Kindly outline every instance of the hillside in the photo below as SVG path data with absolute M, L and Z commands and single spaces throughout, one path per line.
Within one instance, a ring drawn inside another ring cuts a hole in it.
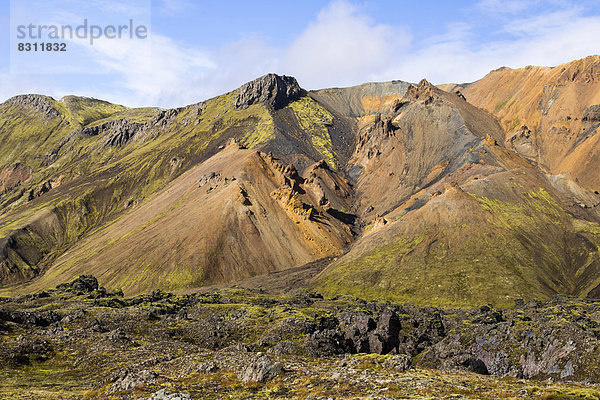
M 363 169 L 357 183 L 357 191 L 368 217 L 375 216 L 349 252 L 331 265 L 316 280 L 316 288 L 328 295 L 346 293 L 360 297 L 393 299 L 401 301 L 431 304 L 468 306 L 488 302 L 508 305 L 516 298 L 546 298 L 557 294 L 598 295 L 600 264 L 597 249 L 599 228 L 597 212 L 592 208 L 574 206 L 571 199 L 552 185 L 553 181 L 534 166 L 502 145 L 503 131 L 494 118 L 483 110 L 475 108 L 458 96 L 443 92 L 424 82 L 412 90 L 402 108 L 362 123 L 355 160 Z
M 40 95 L 18 96 L 0 105 L 0 294 L 31 293 L 49 288 L 85 273 L 93 273 L 105 287 L 133 295 L 158 289 L 187 291 L 210 285 L 226 285 L 300 269 L 320 263 L 322 272 L 299 283 L 327 295 L 343 294 L 446 306 L 511 305 L 514 299 L 545 299 L 555 295 L 600 296 L 600 217 L 595 206 L 600 200 L 595 188 L 595 104 L 600 103 L 596 77 L 597 56 L 558 67 L 495 71 L 473 85 L 446 85 L 447 93 L 423 81 L 416 85 L 397 81 L 307 92 L 293 78 L 269 74 L 217 98 L 176 109 L 131 109 L 92 99 L 68 97 L 59 101 Z

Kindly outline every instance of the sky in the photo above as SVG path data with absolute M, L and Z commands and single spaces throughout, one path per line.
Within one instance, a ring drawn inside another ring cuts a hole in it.
M 424 78 L 435 84 L 472 82 L 501 66 L 516 68 L 532 65 L 554 66 L 600 52 L 600 0 L 467 0 L 463 1 L 431 0 L 362 0 L 199 1 L 185 0 L 12 0 L 0 0 L 0 100 L 19 94 L 40 93 L 59 98 L 70 94 L 98 98 L 133 107 L 144 106 L 175 107 L 198 102 L 234 89 L 244 83 L 269 72 L 295 76 L 302 87 L 309 89 L 350 86 L 369 81 L 403 80 L 416 83 Z M 148 29 L 146 37 L 97 38 L 90 44 L 90 38 L 18 37 L 18 26 L 80 26 L 85 21 L 102 29 L 132 22 L 132 27 L 143 26 Z M 18 51 L 19 43 L 65 42 L 65 52 Z

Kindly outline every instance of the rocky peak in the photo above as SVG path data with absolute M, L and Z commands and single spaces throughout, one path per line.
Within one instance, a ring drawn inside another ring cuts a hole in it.
M 54 118 L 60 117 L 60 113 L 55 109 L 52 103 L 52 98 L 47 96 L 34 94 L 28 94 L 24 95 L 18 95 L 11 98 L 7 100 L 5 104 L 11 104 L 16 106 L 25 107 L 32 109 L 36 111 L 44 114 L 49 117 Z
M 235 103 L 236 109 L 244 109 L 255 103 L 266 103 L 277 109 L 285 107 L 288 103 L 301 95 L 303 91 L 298 84 L 295 78 L 290 76 L 281 76 L 274 74 L 268 74 L 263 76 L 245 84 L 239 88 Z
M 431 102 L 438 97 L 438 89 L 424 78 L 419 83 L 417 87 L 411 85 L 408 89 L 405 96 L 407 98 L 410 100 L 417 101 L 415 100 L 423 101 L 427 104 Z

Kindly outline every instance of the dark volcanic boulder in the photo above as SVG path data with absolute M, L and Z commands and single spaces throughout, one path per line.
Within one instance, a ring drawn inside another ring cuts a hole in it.
M 375 319 L 366 312 L 348 312 L 341 316 L 343 323 L 345 337 L 350 350 L 357 353 L 376 353 L 380 354 L 397 353 L 399 344 L 399 335 L 401 328 L 401 322 L 396 312 L 389 309 L 384 309 Z
M 61 316 L 53 311 L 28 311 L 14 310 L 12 311 L 0 309 L 0 321 L 12 322 L 18 324 L 22 324 L 43 327 L 48 326 L 55 322 L 61 320 Z
M 353 348 L 354 351 L 358 353 L 366 353 L 370 352 L 369 333 L 375 330 L 377 324 L 369 314 L 365 312 L 347 312 L 340 318 L 343 323 L 345 335 L 346 339 Z
M 58 285 L 57 288 L 59 290 L 73 292 L 79 292 L 88 293 L 98 289 L 99 285 L 97 280 L 94 276 L 90 275 L 82 275 L 71 282 Z
M 238 89 L 238 93 L 235 102 L 236 109 L 244 109 L 255 103 L 267 103 L 276 109 L 280 109 L 284 107 L 290 102 L 300 96 L 303 92 L 295 78 L 288 76 L 281 76 L 274 74 L 268 74 L 245 84 Z
M 344 336 L 339 330 L 332 329 L 318 330 L 305 338 L 304 346 L 308 353 L 314 356 L 330 356 L 336 354 L 341 354 L 346 353 L 348 350 Z
M 42 362 L 48 360 L 53 354 L 54 350 L 52 344 L 46 340 L 36 337 L 29 338 L 20 336 L 16 340 L 8 341 L 3 341 L 0 347 L 0 367 L 4 367 L 8 366 L 13 367 L 27 365 L 33 362 Z
M 369 343 L 370 351 L 379 354 L 386 354 L 398 351 L 399 340 L 398 336 L 401 328 L 400 320 L 395 312 L 391 310 L 384 310 L 379 319 L 376 330 L 369 335 Z
M 474 312 L 443 339 L 425 347 L 415 360 L 422 366 L 452 370 L 461 369 L 478 373 L 521 378 L 587 380 L 598 382 L 600 367 L 597 355 L 600 348 L 598 341 L 600 336 L 598 307 L 595 302 L 575 301 L 571 299 L 555 298 L 544 303 L 532 302 L 521 308 L 498 310 L 485 306 Z

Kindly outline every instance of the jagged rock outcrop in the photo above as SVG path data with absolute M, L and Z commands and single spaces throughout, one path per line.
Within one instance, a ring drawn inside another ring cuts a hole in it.
M 53 99 L 47 96 L 34 94 L 29 94 L 25 95 L 21 95 L 15 96 L 7 100 L 6 103 L 31 109 L 37 112 L 41 113 L 50 118 L 56 118 L 60 117 L 60 114 L 52 104 Z
M 535 139 L 532 135 L 532 131 L 525 125 L 523 125 L 516 130 L 514 134 L 506 139 L 506 145 L 510 148 L 515 150 L 521 154 L 529 159 L 534 160 L 537 155 L 537 150 L 535 144 Z
M 422 101 L 426 104 L 430 103 L 440 96 L 436 92 L 437 89 L 429 82 L 425 79 L 422 79 L 416 87 L 411 85 L 408 89 L 405 95 L 406 98 L 415 101 Z
M 104 136 L 103 145 L 108 146 L 121 146 L 125 144 L 135 136 L 140 131 L 143 126 L 143 124 L 136 123 L 126 119 L 118 119 L 120 120 L 111 121 L 95 126 L 82 128 L 80 134 L 88 136 L 94 136 L 101 134 Z
M 596 310 L 591 303 L 576 303 L 562 299 L 557 299 L 544 303 L 535 302 L 521 303 L 513 310 L 503 312 L 488 306 L 481 307 L 479 311 L 470 316 L 462 325 L 429 348 L 419 356 L 419 361 L 422 365 L 448 369 L 466 369 L 477 373 L 526 378 L 581 379 L 584 375 L 595 374 L 598 366 L 591 360 L 598 347 L 598 323 L 595 317 Z
M 267 74 L 240 87 L 235 102 L 236 109 L 244 109 L 255 103 L 266 103 L 276 109 L 280 109 L 286 106 L 287 104 L 301 95 L 302 91 L 295 78 L 286 75 L 281 76 L 274 74 Z
M 78 277 L 78 278 L 71 282 L 58 285 L 57 290 L 65 291 L 69 292 L 78 293 L 88 293 L 98 289 L 99 285 L 97 280 L 94 276 L 90 275 L 82 275 Z
M 155 372 L 147 370 L 143 370 L 138 372 L 134 372 L 127 374 L 121 378 L 118 379 L 111 387 L 107 393 L 111 393 L 145 387 L 153 384 L 157 382 L 158 376 Z
M 40 184 L 30 189 L 28 196 L 28 202 L 47 193 L 53 189 L 63 184 L 63 180 L 66 178 L 62 175 L 61 176 L 55 177 L 43 182 Z
M 175 117 L 181 113 L 182 108 L 173 108 L 175 109 L 162 110 L 145 123 L 145 128 L 157 128 L 166 129 L 172 122 Z M 195 111 L 196 116 L 200 116 L 205 106 L 202 102 L 193 107 L 195 107 L 196 113 Z

